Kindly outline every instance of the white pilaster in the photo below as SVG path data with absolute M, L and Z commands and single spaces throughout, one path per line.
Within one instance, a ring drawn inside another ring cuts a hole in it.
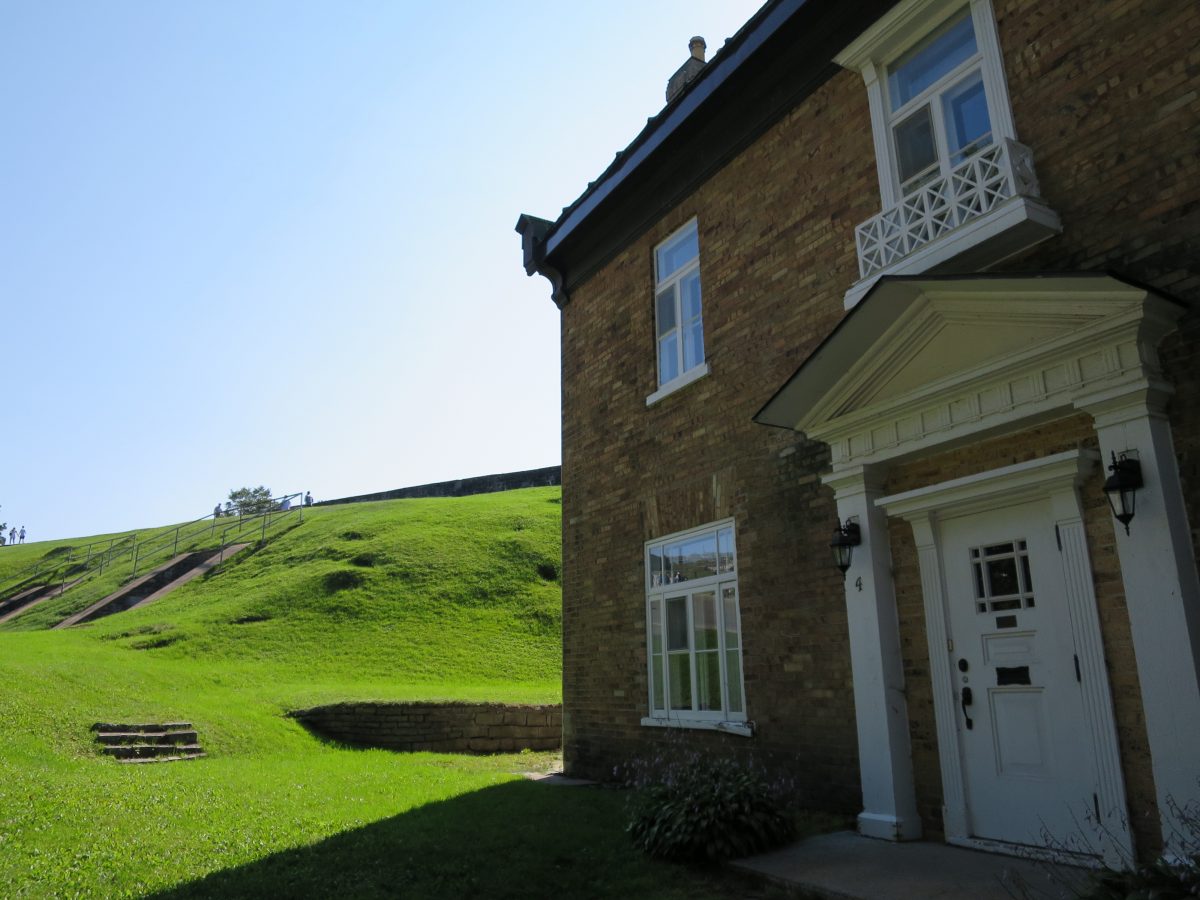
M 1136 513 L 1127 536 L 1118 521 L 1113 522 L 1132 634 L 1164 841 L 1168 853 L 1179 853 L 1180 822 L 1177 813 L 1187 804 L 1200 811 L 1200 584 L 1169 422 L 1163 411 L 1167 391 L 1153 384 L 1136 393 L 1078 404 L 1092 414 L 1106 465 L 1114 452 L 1137 451 L 1145 484 L 1136 497 Z
M 861 527 L 862 544 L 854 549 L 845 584 L 863 801 L 863 810 L 857 818 L 860 834 L 892 840 L 919 839 L 922 829 L 916 806 L 907 711 L 886 513 L 874 504 L 882 493 L 867 471 L 861 468 L 826 476 L 825 481 L 834 488 L 840 521 L 853 520 Z
M 946 838 L 951 841 L 962 841 L 969 837 L 966 801 L 958 738 L 956 701 L 957 691 L 950 665 L 947 613 L 943 586 L 941 554 L 933 512 L 926 510 L 909 517 L 919 560 L 928 644 L 930 652 L 930 667 L 943 789 L 943 825 Z

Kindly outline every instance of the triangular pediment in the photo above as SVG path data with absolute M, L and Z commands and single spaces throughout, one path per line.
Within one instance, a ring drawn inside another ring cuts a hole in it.
M 1112 308 L 1061 310 L 1050 297 L 1034 302 L 1009 297 L 994 304 L 985 298 L 925 296 L 909 313 L 867 347 L 857 360 L 851 360 L 846 372 L 821 404 L 828 416 L 835 417 L 892 400 L 902 399 L 983 373 L 1075 334 L 1111 314 Z
M 838 327 L 755 417 L 760 422 L 793 428 L 823 440 L 844 423 L 882 423 L 935 401 L 948 402 L 959 394 L 968 405 L 977 401 L 984 386 L 1018 377 L 1039 377 L 1057 367 L 1087 368 L 1089 347 L 1098 355 L 1114 331 L 1138 328 L 1148 291 L 1104 275 L 1089 276 L 996 276 L 889 280 L 881 283 Z M 1114 345 L 1099 367 L 1109 369 L 1124 366 Z

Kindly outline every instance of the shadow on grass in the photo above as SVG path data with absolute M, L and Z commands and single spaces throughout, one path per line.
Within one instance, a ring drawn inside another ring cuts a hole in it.
M 651 861 L 634 850 L 624 830 L 624 794 L 595 787 L 553 787 L 518 780 L 422 807 L 327 839 L 308 847 L 293 849 L 156 894 L 158 900 L 194 898 L 336 897 L 351 900 L 363 898 L 576 898 L 639 897 L 672 898 L 780 897 L 780 892 L 724 870 L 696 869 Z

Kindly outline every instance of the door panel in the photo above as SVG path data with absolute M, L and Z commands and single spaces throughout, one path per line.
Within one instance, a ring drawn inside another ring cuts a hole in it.
M 970 834 L 977 838 L 1032 845 L 1072 843 L 1094 804 L 1095 770 L 1074 663 L 1074 650 L 1060 557 L 1047 504 L 1031 503 L 990 512 L 948 519 L 942 522 L 942 545 L 952 669 L 958 681 L 958 731 Z

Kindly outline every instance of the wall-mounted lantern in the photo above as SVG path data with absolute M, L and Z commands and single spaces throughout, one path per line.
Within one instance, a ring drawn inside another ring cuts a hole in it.
M 1136 507 L 1136 491 L 1144 486 L 1140 462 L 1137 458 L 1131 457 L 1124 451 L 1118 459 L 1114 451 L 1112 455 L 1112 464 L 1108 467 L 1111 474 L 1106 480 L 1103 488 L 1114 516 L 1124 526 L 1127 536 L 1130 532 L 1129 523 L 1134 518 Z
M 852 548 L 861 544 L 861 533 L 860 526 L 855 522 L 848 520 L 843 524 L 838 525 L 835 529 L 830 545 L 834 558 L 835 564 L 844 575 L 850 566 L 852 555 Z

